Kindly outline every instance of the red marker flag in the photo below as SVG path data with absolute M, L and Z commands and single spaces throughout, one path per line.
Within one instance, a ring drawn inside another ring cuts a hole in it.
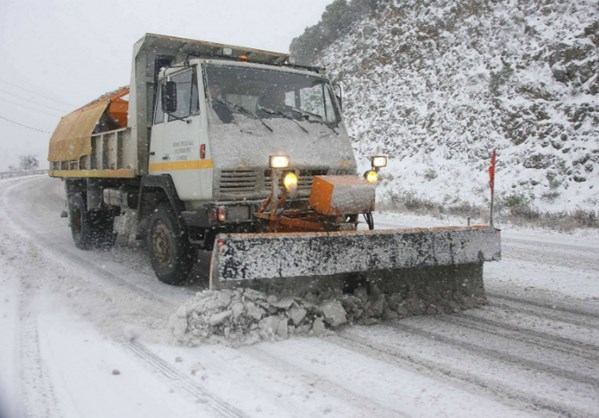
M 489 183 L 492 197 L 494 194 L 494 183 L 495 175 L 496 155 L 496 150 L 494 149 L 492 154 L 490 166 L 488 170 L 489 174 Z

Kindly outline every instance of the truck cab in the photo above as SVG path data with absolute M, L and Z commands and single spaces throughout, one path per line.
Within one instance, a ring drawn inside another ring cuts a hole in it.
M 314 175 L 356 174 L 356 164 L 348 135 L 342 120 L 340 108 L 330 82 L 325 76 L 314 70 L 247 62 L 233 59 L 206 59 L 196 58 L 161 69 L 159 74 L 151 130 L 148 174 L 154 176 L 167 176 L 172 180 L 179 199 L 184 203 L 183 216 L 188 226 L 201 228 L 252 229 L 250 224 L 257 222 L 253 215 L 271 191 L 272 181 L 269 165 L 269 155 L 287 155 L 291 161 L 287 171 L 293 171 L 298 180 L 295 204 L 308 199 Z

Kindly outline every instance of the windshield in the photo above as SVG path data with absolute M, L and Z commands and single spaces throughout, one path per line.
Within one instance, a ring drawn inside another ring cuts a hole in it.
M 206 65 L 205 69 L 208 95 L 211 99 L 213 108 L 223 123 L 228 123 L 233 120 L 233 116 L 226 113 L 252 115 L 260 119 L 269 118 L 292 118 L 296 120 L 304 120 L 322 122 L 332 125 L 337 125 L 340 117 L 332 99 L 330 84 L 326 79 L 315 76 L 266 69 L 246 68 L 236 66 Z

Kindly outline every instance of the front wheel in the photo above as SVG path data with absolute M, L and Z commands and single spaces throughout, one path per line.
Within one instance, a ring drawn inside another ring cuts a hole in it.
M 182 231 L 177 222 L 174 213 L 168 208 L 164 206 L 159 206 L 151 216 L 149 226 L 147 238 L 147 243 L 151 264 L 154 271 L 159 280 L 165 283 L 173 285 L 183 283 L 187 278 L 194 263 L 192 251 L 185 231 Z

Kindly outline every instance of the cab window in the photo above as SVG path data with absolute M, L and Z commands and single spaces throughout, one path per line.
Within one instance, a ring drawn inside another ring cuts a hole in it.
M 162 83 L 158 86 L 156 103 L 154 117 L 154 124 L 158 124 L 163 123 L 164 119 L 164 113 L 161 106 L 162 96 L 161 92 L 162 88 Z
M 176 74 L 169 78 L 170 80 L 175 82 L 177 87 L 177 110 L 172 114 L 179 118 L 185 118 L 198 113 L 199 111 L 199 99 L 197 81 L 194 70 L 188 70 Z M 169 122 L 177 119 L 169 114 Z

